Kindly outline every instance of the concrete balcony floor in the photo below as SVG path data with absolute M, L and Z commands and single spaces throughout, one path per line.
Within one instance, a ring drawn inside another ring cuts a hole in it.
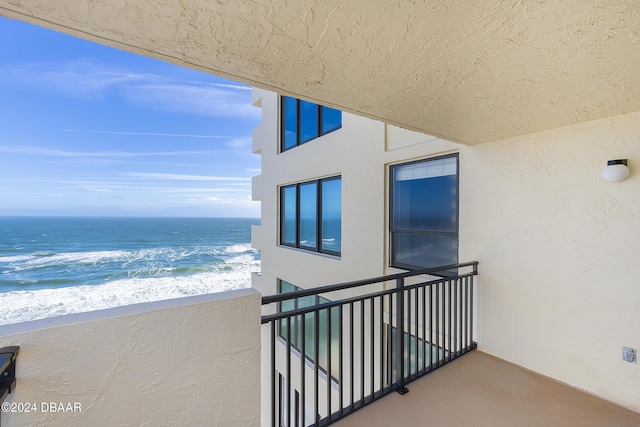
M 573 388 L 478 351 L 474 351 L 428 375 L 408 385 L 410 392 L 404 396 L 394 393 L 380 400 L 334 424 L 341 427 L 358 426 L 401 426 L 405 427 L 420 426 L 489 426 L 493 427 L 538 426 L 588 426 L 599 427 L 640 426 L 640 413 L 636 413 Z

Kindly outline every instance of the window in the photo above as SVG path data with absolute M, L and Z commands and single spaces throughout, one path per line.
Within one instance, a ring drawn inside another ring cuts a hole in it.
M 329 313 L 331 320 L 331 348 L 332 376 L 337 376 L 337 370 L 339 366 L 339 340 L 340 326 L 338 322 L 339 314 L 339 307 L 318 311 L 319 332 L 318 343 L 318 365 L 326 372 L 327 363 L 328 321 Z M 291 346 L 301 353 L 303 336 L 305 357 L 312 362 L 314 361 L 315 349 L 315 313 L 311 312 L 304 315 L 304 334 L 302 330 L 302 314 L 291 319 L 290 334 Z M 317 295 L 313 295 L 280 302 L 279 312 L 284 312 L 328 302 L 330 301 Z M 278 293 L 286 293 L 301 290 L 301 288 L 280 279 Z M 286 341 L 287 337 L 288 319 L 282 319 L 279 326 L 279 337 Z
M 340 128 L 341 126 L 341 111 L 294 98 L 283 96 L 281 99 L 281 151 L 285 151 L 305 143 L 311 140 Z
M 328 178 L 285 186 L 280 188 L 280 244 L 311 251 L 337 255 L 341 254 L 341 177 L 332 177 Z
M 404 347 L 402 352 L 403 356 L 404 376 L 414 375 L 417 372 L 427 368 L 432 364 L 437 364 L 449 356 L 449 352 L 445 349 L 414 335 L 404 332 L 404 338 L 403 343 Z M 389 365 L 388 375 L 392 376 L 388 380 L 389 384 L 398 381 L 396 360 L 397 356 L 397 328 L 387 324 L 387 335 L 390 339 L 390 353 L 387 361 Z M 388 333 L 389 329 L 392 333 Z
M 408 269 L 430 268 L 458 263 L 458 154 L 392 166 L 390 170 L 391 180 L 391 205 L 390 212 L 391 266 Z

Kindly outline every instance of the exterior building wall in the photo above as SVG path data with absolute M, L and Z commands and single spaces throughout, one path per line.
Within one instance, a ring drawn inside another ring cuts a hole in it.
M 75 314 L 0 327 L 0 346 L 20 345 L 17 363 L 17 385 L 4 404 L 14 404 L 16 412 L 2 411 L 2 426 L 131 426 L 154 425 L 205 426 L 258 426 L 260 417 L 260 389 L 259 294 L 254 290 L 244 290 L 127 306 L 87 313 Z M 65 411 L 53 410 L 51 403 L 62 403 Z M 35 404 L 26 413 L 24 403 Z
M 420 158 L 457 150 L 459 145 L 426 135 L 405 130 L 376 121 L 342 112 L 342 128 L 284 152 L 279 153 L 279 95 L 254 88 L 254 104 L 262 108 L 262 122 L 253 132 L 253 151 L 262 155 L 262 174 L 253 180 L 253 199 L 261 201 L 261 224 L 252 229 L 253 246 L 261 251 L 261 274 L 253 276 L 253 286 L 265 296 L 277 293 L 278 278 L 299 287 L 306 288 L 374 277 L 392 273 L 387 261 L 388 232 L 386 191 L 389 178 L 385 164 Z M 341 256 L 337 257 L 279 245 L 279 186 L 337 175 L 342 176 L 342 241 Z M 263 359 L 262 364 L 262 425 L 270 425 L 271 369 L 269 362 L 270 340 L 270 329 L 264 326 L 262 334 Z M 338 294 L 342 297 L 362 292 L 357 290 L 346 290 Z M 263 308 L 263 314 L 274 313 L 275 307 Z M 297 388 L 298 380 L 294 372 L 291 382 Z M 285 349 L 279 346 L 277 350 L 280 355 Z M 357 382 L 360 374 L 355 368 Z M 320 408 L 326 407 L 321 401 Z M 359 354 L 356 348 L 356 361 Z
M 342 128 L 279 154 L 279 108 L 278 95 L 254 88 L 254 103 L 262 107 L 262 122 L 253 132 L 253 151 L 262 155 L 262 174 L 253 180 L 253 198 L 262 202 L 261 225 L 254 227 L 252 236 L 253 246 L 261 251 L 261 275 L 254 278 L 253 286 L 266 295 L 275 293 L 278 278 L 300 287 L 306 288 L 378 276 L 390 273 L 386 261 L 388 241 L 387 201 L 388 174 L 385 164 L 456 151 L 460 145 L 415 132 L 408 131 L 376 121 L 346 113 L 342 114 Z M 342 255 L 337 257 L 281 246 L 278 241 L 278 190 L 279 186 L 336 175 L 342 176 Z
M 254 179 L 254 199 L 262 201 L 261 226 L 254 229 L 254 246 L 261 250 L 262 265 L 260 291 L 270 294 L 276 291 L 276 277 L 305 288 L 379 274 L 383 273 L 383 259 L 381 253 L 371 253 L 372 257 L 359 257 L 361 247 L 382 247 L 385 237 L 383 211 L 373 216 L 373 208 L 384 204 L 384 195 L 377 190 L 384 185 L 384 170 L 354 168 L 361 156 L 374 157 L 374 163 L 381 163 L 383 150 L 383 124 L 343 113 L 342 128 L 282 153 L 278 153 L 279 140 L 278 131 L 278 96 L 272 93 L 254 90 L 263 94 L 262 99 L 263 120 L 254 133 L 254 150 L 260 149 L 263 167 L 262 174 Z M 342 256 L 338 257 L 278 246 L 278 188 L 283 185 L 327 177 L 342 175 Z M 363 198 L 344 197 L 357 191 Z
M 640 277 L 640 149 L 640 113 L 636 113 L 512 139 L 468 147 L 344 113 L 342 129 L 278 155 L 278 95 L 255 89 L 255 101 L 262 106 L 263 122 L 254 134 L 254 151 L 262 153 L 263 173 L 254 180 L 254 198 L 262 202 L 262 225 L 254 229 L 254 244 L 262 253 L 262 274 L 254 279 L 254 286 L 264 294 L 275 294 L 278 277 L 302 288 L 367 278 L 399 271 L 388 267 L 389 165 L 458 151 L 460 168 L 460 262 L 479 260 L 476 336 L 481 350 L 639 412 L 640 365 L 622 361 L 622 346 L 640 348 L 640 289 L 637 284 Z M 336 258 L 278 246 L 278 186 L 327 176 L 342 174 L 342 257 Z M 599 175 L 607 160 L 628 157 L 631 176 L 622 183 L 605 183 Z
M 478 342 L 479 349 L 640 412 L 640 365 L 622 361 L 622 346 L 640 349 L 640 113 L 636 113 L 522 137 L 465 148 L 461 153 L 460 260 L 479 260 Z M 600 172 L 609 159 L 629 158 L 630 177 L 619 183 L 610 183 L 600 179 Z

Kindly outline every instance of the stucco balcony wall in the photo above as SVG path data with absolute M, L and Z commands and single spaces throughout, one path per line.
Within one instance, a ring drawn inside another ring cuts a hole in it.
M 16 411 L 2 412 L 2 426 L 144 426 L 176 425 L 257 426 L 260 420 L 260 294 L 254 290 L 248 289 L 222 293 L 127 306 L 87 313 L 76 314 L 0 327 L 0 346 L 19 345 L 20 351 L 17 362 L 17 387 L 4 403 L 13 404 Z M 66 411 L 52 410 L 52 402 L 58 410 L 63 407 Z M 27 412 L 24 403 L 30 404 Z

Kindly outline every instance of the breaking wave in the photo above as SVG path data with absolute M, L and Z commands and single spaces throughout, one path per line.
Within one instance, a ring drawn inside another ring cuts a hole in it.
M 0 308 L 0 325 L 138 303 L 246 288 L 251 286 L 251 273 L 260 271 L 260 255 L 249 243 L 251 226 L 257 220 L 234 218 L 34 218 L 0 218 Z
M 163 277 L 137 277 L 115 280 L 100 284 L 57 287 L 65 284 L 65 279 L 53 279 L 37 282 L 41 286 L 52 286 L 52 288 L 43 288 L 11 291 L 0 293 L 0 306 L 11 308 L 0 312 L 0 324 L 9 324 L 74 313 L 91 311 L 138 303 L 220 292 L 251 287 L 251 273 L 259 271 L 261 262 L 250 254 L 243 254 L 227 259 L 213 268 L 205 267 L 178 267 L 165 273 L 187 273 L 182 275 L 174 275 L 168 274 Z

